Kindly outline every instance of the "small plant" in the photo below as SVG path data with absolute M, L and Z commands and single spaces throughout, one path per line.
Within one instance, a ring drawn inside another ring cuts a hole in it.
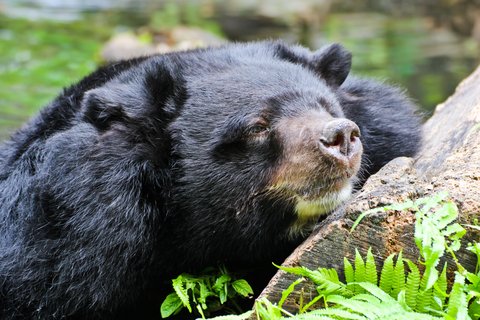
M 467 249 L 477 255 L 477 266 L 474 272 L 467 271 L 458 260 L 455 254 L 461 247 L 461 240 L 467 231 L 455 221 L 458 216 L 458 209 L 452 201 L 446 200 L 446 194 L 440 194 L 435 196 L 399 204 L 374 209 L 360 216 L 354 226 L 367 214 L 390 210 L 415 210 L 416 220 L 414 238 L 420 253 L 418 265 L 407 259 L 403 258 L 402 253 L 393 254 L 386 258 L 379 274 L 371 249 L 364 259 L 357 250 L 353 264 L 344 257 L 344 266 L 345 282 L 341 281 L 335 269 L 320 268 L 316 270 L 310 270 L 304 267 L 280 267 L 283 271 L 302 276 L 285 290 L 277 305 L 263 298 L 256 302 L 255 311 L 258 319 L 263 320 L 290 319 L 294 320 L 325 319 L 442 319 L 452 320 L 457 319 L 480 319 L 480 243 L 469 244 Z M 305 304 L 301 296 L 298 312 L 295 316 L 282 308 L 286 299 L 293 291 L 295 286 L 309 278 L 316 286 L 317 296 Z M 447 283 L 447 263 L 439 271 L 438 266 L 445 252 L 449 253 L 457 267 L 453 284 L 449 290 Z M 313 305 L 322 307 L 311 311 Z
M 235 304 L 235 299 L 239 297 L 250 297 L 253 293 L 252 289 L 246 280 L 233 278 L 224 267 L 220 267 L 219 270 L 208 270 L 200 276 L 196 276 L 184 273 L 172 280 L 172 284 L 174 291 L 165 298 L 160 308 L 162 318 L 166 318 L 177 313 L 186 308 L 191 314 L 195 309 L 204 320 L 205 316 L 221 309 L 228 311 L 229 308 L 238 312 L 241 309 Z M 223 305 L 227 303 L 228 301 L 229 305 Z

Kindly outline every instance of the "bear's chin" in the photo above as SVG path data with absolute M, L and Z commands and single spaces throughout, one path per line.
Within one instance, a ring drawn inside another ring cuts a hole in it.
M 329 190 L 322 192 L 322 194 L 316 198 L 309 195 L 305 197 L 298 195 L 295 198 L 296 203 L 295 210 L 297 217 L 296 221 L 291 226 L 289 232 L 290 236 L 294 236 L 303 235 L 311 231 L 320 216 L 328 214 L 334 210 L 349 199 L 352 193 L 353 188 L 351 180 L 344 180 L 341 186 L 337 185 Z

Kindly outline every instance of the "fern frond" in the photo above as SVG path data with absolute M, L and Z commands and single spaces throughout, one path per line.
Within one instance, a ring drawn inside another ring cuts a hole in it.
M 330 308 L 328 309 L 321 309 L 312 311 L 307 314 L 301 315 L 294 317 L 295 320 L 311 320 L 316 319 L 314 320 L 325 319 L 341 319 L 364 320 L 369 319 L 354 312 L 342 309 Z M 334 317 L 328 317 L 332 315 Z
M 311 280 L 317 287 L 317 292 L 321 295 L 328 295 L 334 293 L 340 293 L 346 296 L 352 295 L 352 292 L 348 289 L 347 289 L 345 284 L 340 281 L 337 273 L 335 269 L 320 268 L 317 270 L 311 270 L 305 267 L 291 267 L 279 266 L 277 267 L 286 272 L 302 276 Z
M 393 261 L 395 254 L 391 254 L 385 259 L 381 272 L 380 283 L 379 287 L 385 292 L 389 294 L 390 294 L 392 287 L 393 283 L 394 271 L 394 261 Z
M 382 302 L 395 302 L 396 304 L 396 300 L 393 298 L 391 296 L 376 285 L 366 282 L 365 282 L 357 284 L 360 286 L 364 289 L 369 293 L 377 298 Z
M 408 305 L 406 302 L 405 290 L 401 290 L 397 296 L 397 301 L 401 306 L 404 310 L 408 311 L 412 311 L 412 310 Z
M 465 281 L 465 277 L 461 275 L 458 271 L 455 276 L 455 280 L 451 290 L 447 310 L 447 315 L 455 319 L 471 319 L 468 315 L 468 305 L 467 298 L 466 294 L 464 290 Z
M 345 281 L 347 284 L 355 281 L 354 276 L 354 271 L 352 266 L 348 259 L 345 256 L 344 258 L 344 269 Z
M 392 290 L 390 294 L 392 297 L 396 298 L 401 290 L 404 290 L 405 286 L 405 274 L 404 263 L 402 255 L 402 254 L 401 250 L 397 258 L 394 269 L 393 279 Z
M 418 267 L 411 261 L 407 259 L 404 259 L 407 263 L 410 270 L 407 277 L 405 289 L 405 297 L 407 305 L 413 310 L 415 310 L 417 301 L 417 297 L 420 283 L 420 273 Z
M 305 267 L 300 266 L 296 267 L 276 266 L 280 269 L 288 273 L 289 273 L 302 276 L 312 281 L 313 283 L 318 285 L 324 281 L 324 276 L 317 270 L 311 270 Z
M 416 306 L 414 310 L 419 312 L 426 313 L 430 310 L 433 303 L 433 288 L 424 290 L 420 289 L 420 291 L 417 295 L 417 299 Z
M 428 197 L 420 198 L 416 200 L 415 201 L 415 206 L 419 208 L 424 212 L 428 212 L 429 211 L 433 208 L 437 206 L 441 202 L 447 198 L 448 194 L 449 193 L 443 192 L 439 192 L 439 193 L 432 195 Z
M 378 278 L 377 271 L 376 263 L 373 255 L 372 252 L 371 248 L 369 248 L 367 254 L 365 264 L 365 281 L 377 285 Z
M 366 281 L 365 267 L 365 263 L 358 250 L 356 248 L 355 252 L 355 256 L 354 265 L 355 266 L 354 275 L 355 282 L 358 283 Z M 358 292 L 365 292 L 359 287 L 355 287 L 355 291 Z
M 293 291 L 296 288 L 294 287 L 305 280 L 302 278 L 300 278 L 290 284 L 288 288 L 282 291 L 282 295 L 280 300 L 278 303 L 278 307 L 281 308 L 282 308 L 283 304 L 288 297 Z
M 442 311 L 444 306 L 447 295 L 447 263 L 445 262 L 443 269 L 437 281 L 434 285 L 433 296 L 433 298 L 435 302 L 434 306 L 433 306 L 435 310 Z
M 326 296 L 320 295 L 318 295 L 315 297 L 299 310 L 300 315 L 301 314 L 306 312 L 307 311 L 316 303 L 321 299 L 325 297 Z
M 469 306 L 469 314 L 472 319 L 480 319 L 480 298 L 476 297 L 473 301 L 472 300 Z
M 378 303 L 379 301 L 379 299 L 372 295 L 367 293 L 362 293 L 364 294 L 358 294 L 352 297 L 351 299 L 358 300 L 371 303 Z
M 328 298 L 329 303 L 334 303 L 339 306 L 346 310 L 351 311 L 363 316 L 367 319 L 374 319 L 378 317 L 383 312 L 379 308 L 379 303 L 373 304 L 369 302 L 362 301 L 353 299 L 347 299 L 343 297 L 337 296 L 332 296 Z
M 190 311 L 188 312 L 192 312 L 192 309 L 189 300 L 188 291 L 187 293 L 187 289 L 184 285 L 183 278 L 182 274 L 176 278 L 172 280 L 172 282 L 173 288 L 175 292 L 180 299 L 183 304 Z
M 252 310 L 250 310 L 246 312 L 239 315 L 231 315 L 219 316 L 212 318 L 207 319 L 209 320 L 247 320 L 252 316 L 254 311 Z

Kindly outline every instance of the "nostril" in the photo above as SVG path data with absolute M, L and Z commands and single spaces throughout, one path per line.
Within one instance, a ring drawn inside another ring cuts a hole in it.
M 357 125 L 353 122 L 349 120 L 345 119 L 335 119 L 326 124 L 325 128 L 323 129 L 323 133 L 320 139 L 322 143 L 331 153 L 335 154 L 339 153 L 344 156 L 349 156 L 351 155 L 358 138 L 360 137 L 360 131 Z
M 358 128 L 359 127 L 357 127 L 353 129 L 350 134 L 350 140 L 351 142 L 355 142 L 357 138 L 360 138 L 360 132 Z
M 335 134 L 330 137 L 326 138 L 327 137 L 322 137 L 320 140 L 326 147 L 330 147 L 339 146 L 343 144 L 345 139 L 345 137 L 343 133 L 341 132 L 336 132 Z M 351 139 L 356 139 L 353 137 L 351 137 Z

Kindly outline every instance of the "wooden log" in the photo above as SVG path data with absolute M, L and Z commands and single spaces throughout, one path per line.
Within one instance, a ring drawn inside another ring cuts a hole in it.
M 423 125 L 424 141 L 421 150 L 415 159 L 407 158 L 398 158 L 390 162 L 376 174 L 370 177 L 362 189 L 355 195 L 350 203 L 338 209 L 319 225 L 313 234 L 288 257 L 283 265 L 288 266 L 305 266 L 312 269 L 320 267 L 336 268 L 340 275 L 343 269 L 343 256 L 353 260 L 356 248 L 364 255 L 370 246 L 378 264 L 392 253 L 398 253 L 401 249 L 405 257 L 415 260 L 418 258 L 418 250 L 413 241 L 414 214 L 410 212 L 389 211 L 366 217 L 353 232 L 350 232 L 352 225 L 361 212 L 386 205 L 427 196 L 443 191 L 448 192 L 450 198 L 457 204 L 460 213 L 459 220 L 463 223 L 470 223 L 480 215 L 480 67 L 475 72 L 458 86 L 455 93 L 444 103 L 438 106 L 433 116 Z M 280 301 L 281 293 L 298 277 L 279 271 L 260 295 L 274 302 Z M 313 286 L 307 284 L 303 287 L 299 286 L 286 302 L 283 307 L 293 311 L 298 310 L 297 302 L 301 291 L 305 300 L 316 295 Z M 464 265 L 474 271 L 476 260 L 469 252 L 461 251 L 458 255 Z M 478 233 L 470 231 L 470 237 L 478 237 Z

